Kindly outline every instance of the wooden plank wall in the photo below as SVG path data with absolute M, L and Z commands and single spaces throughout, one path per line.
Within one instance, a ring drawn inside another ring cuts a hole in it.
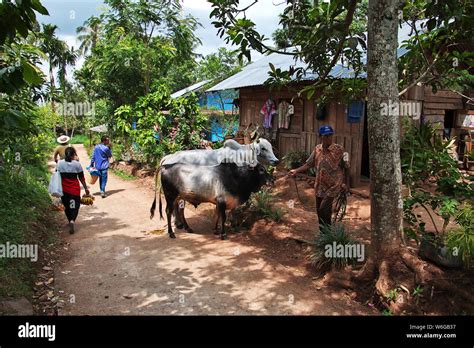
M 465 131 L 460 128 L 459 124 L 459 116 L 467 113 L 467 110 L 463 108 L 474 109 L 474 106 L 467 104 L 464 106 L 462 96 L 454 92 L 447 90 L 441 90 L 434 93 L 430 86 L 415 86 L 408 91 L 407 96 L 408 99 L 422 101 L 422 116 L 423 122 L 427 122 L 433 124 L 438 125 L 440 135 L 443 135 L 444 123 L 446 111 L 451 110 L 455 111 L 454 129 L 451 133 L 451 136 L 456 136 L 458 139 L 463 138 Z M 473 91 L 468 91 L 463 93 L 472 97 L 474 93 Z
M 241 116 L 239 125 L 244 128 L 250 124 L 257 124 L 263 127 L 263 118 L 260 114 L 261 109 L 267 99 L 271 98 L 278 104 L 281 99 L 286 99 L 290 102 L 293 97 L 294 114 L 291 120 L 289 129 L 277 129 L 277 119 L 272 120 L 272 132 L 276 132 L 277 136 L 278 157 L 280 158 L 290 151 L 301 148 L 304 144 L 301 139 L 302 123 L 304 103 L 303 99 L 295 97 L 296 93 L 288 89 L 284 89 L 280 91 L 272 91 L 260 86 L 245 88 L 240 89 L 240 110 Z
M 291 121 L 289 130 L 279 129 L 277 133 L 278 155 L 279 159 L 292 150 L 303 150 L 309 154 L 320 141 L 317 131 L 321 125 L 329 124 L 333 127 L 336 133 L 335 138 L 335 142 L 341 144 L 350 155 L 351 163 L 351 186 L 358 186 L 360 182 L 363 136 L 363 118 L 359 123 L 351 124 L 347 122 L 346 106 L 344 104 L 335 102 L 330 104 L 329 111 L 329 116 L 324 120 L 317 120 L 315 116 L 316 110 L 315 99 L 308 100 L 300 98 L 296 98 L 292 101 L 295 108 L 295 113 Z M 288 89 L 270 92 L 269 90 L 261 86 L 240 89 L 240 126 L 245 127 L 251 123 L 262 125 L 263 119 L 259 112 L 265 101 L 270 98 L 278 103 L 280 99 L 292 99 L 297 93 Z M 277 124 L 276 119 L 273 124 L 275 132 Z
M 437 123 L 441 125 L 441 128 L 443 128 L 444 119 L 446 110 L 458 110 L 463 109 L 462 97 L 454 92 L 443 90 L 433 93 L 431 87 L 425 86 L 424 89 L 424 93 L 422 115 L 423 115 L 425 122 L 433 123 Z

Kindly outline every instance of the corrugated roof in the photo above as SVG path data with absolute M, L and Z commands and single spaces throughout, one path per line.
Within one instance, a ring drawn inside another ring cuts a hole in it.
M 295 62 L 294 56 L 275 53 L 272 53 L 246 66 L 239 72 L 205 91 L 208 92 L 223 90 L 262 85 L 269 77 L 269 63 L 272 63 L 276 69 L 280 68 L 281 70 L 286 71 L 292 66 L 296 68 L 301 67 L 306 68 L 307 65 L 299 60 Z M 336 64 L 328 76 L 335 78 L 349 78 L 354 77 L 353 70 L 339 64 Z M 305 75 L 301 78 L 304 80 L 315 80 L 317 76 L 317 73 L 307 71 Z M 402 47 L 397 50 L 398 57 L 403 56 L 407 51 L 407 49 Z M 366 73 L 360 73 L 359 77 L 366 77 Z
M 104 133 L 108 131 L 106 130 L 108 130 L 106 125 L 105 124 L 101 124 L 103 125 L 99 125 L 91 128 L 88 130 L 95 132 Z
M 205 80 L 200 82 L 199 82 L 192 85 L 183 89 L 173 93 L 172 95 L 171 93 L 171 98 L 177 98 L 186 94 L 194 91 L 198 89 L 206 84 L 212 80 Z
M 289 55 L 277 54 L 273 53 L 258 60 L 246 66 L 239 72 L 230 77 L 207 90 L 206 92 L 216 91 L 230 89 L 234 89 L 243 87 L 261 85 L 268 79 L 269 63 L 272 63 L 276 69 L 288 70 L 290 66 L 301 67 L 306 67 L 306 64 L 300 61 L 295 62 L 294 57 Z

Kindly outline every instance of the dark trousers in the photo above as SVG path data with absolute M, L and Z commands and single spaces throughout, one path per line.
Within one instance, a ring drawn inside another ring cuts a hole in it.
M 79 210 L 80 206 L 80 196 L 77 196 L 66 193 L 65 192 L 61 198 L 63 204 L 65 208 L 65 213 L 68 220 L 68 222 L 73 221 L 75 221 L 78 215 Z
M 332 222 L 332 206 L 334 198 L 326 197 L 316 197 L 316 207 L 318 218 L 320 229 L 323 224 L 330 225 Z

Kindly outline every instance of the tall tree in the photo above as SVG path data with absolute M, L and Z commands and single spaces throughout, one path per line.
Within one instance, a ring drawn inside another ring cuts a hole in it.
M 49 78 L 49 98 L 53 112 L 56 112 L 56 102 L 58 97 L 58 93 L 54 73 L 54 69 L 58 69 L 57 74 L 59 82 L 60 91 L 62 91 L 62 97 L 64 100 L 65 94 L 66 82 L 67 66 L 75 64 L 77 57 L 77 53 L 74 49 L 68 47 L 67 43 L 57 37 L 56 32 L 58 28 L 56 25 L 48 24 L 42 24 L 43 29 L 39 36 L 39 46 L 46 55 L 48 60 Z M 64 123 L 67 133 L 67 119 L 65 114 L 64 117 Z
M 92 16 L 86 20 L 83 25 L 78 27 L 76 30 L 76 32 L 78 35 L 77 39 L 81 42 L 79 49 L 82 55 L 84 56 L 94 49 L 99 39 L 101 32 L 101 19 L 95 16 Z
M 102 98 L 107 102 L 110 116 L 116 108 L 125 104 L 133 104 L 140 98 L 164 84 L 173 90 L 185 87 L 194 81 L 196 66 L 194 48 L 199 41 L 194 32 L 198 23 L 194 18 L 189 16 L 183 18 L 181 5 L 178 0 L 153 0 L 149 1 L 107 0 L 108 10 L 100 16 L 100 37 L 90 55 L 88 55 L 82 68 L 76 72 L 76 77 L 90 96 L 97 98 Z M 86 23 L 92 23 L 96 20 L 89 19 Z
M 58 28 L 56 25 L 50 24 L 42 24 L 42 31 L 40 34 L 40 43 L 39 45 L 41 49 L 47 56 L 48 60 L 49 82 L 49 97 L 52 107 L 54 113 L 55 111 L 55 104 L 56 86 L 54 73 L 54 69 L 58 67 L 60 64 L 61 57 L 64 53 L 66 44 L 57 37 L 56 32 Z
M 366 264 L 368 269 L 374 265 L 378 268 L 379 276 L 376 286 L 381 295 L 385 296 L 391 288 L 389 276 L 390 266 L 396 258 L 399 258 L 400 235 L 402 231 L 402 211 L 400 149 L 400 118 L 398 112 L 398 76 L 397 59 L 398 37 L 398 0 L 369 0 L 368 25 L 368 56 L 367 67 L 368 127 L 370 166 L 371 218 L 371 260 Z

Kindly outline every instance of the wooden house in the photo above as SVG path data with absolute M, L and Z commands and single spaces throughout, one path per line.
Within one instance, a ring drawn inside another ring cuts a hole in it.
M 290 66 L 298 66 L 290 55 L 271 54 L 247 66 L 240 72 L 207 90 L 216 91 L 230 89 L 238 90 L 239 94 L 240 118 L 239 124 L 241 128 L 257 124 L 262 126 L 264 120 L 260 112 L 265 102 L 270 98 L 277 105 L 283 100 L 292 102 L 294 110 L 288 129 L 278 128 L 275 120 L 265 136 L 272 141 L 279 159 L 291 151 L 302 150 L 309 154 L 320 141 L 317 131 L 321 125 L 331 125 L 335 131 L 335 142 L 343 146 L 350 155 L 351 165 L 350 173 L 351 177 L 351 187 L 359 186 L 361 176 L 369 176 L 369 165 L 366 117 L 365 113 L 358 119 L 349 121 L 348 106 L 339 100 L 333 100 L 326 106 L 325 115 L 318 117 L 318 111 L 315 98 L 310 99 L 299 97 L 297 92 L 312 80 L 312 76 L 306 76 L 306 81 L 291 84 L 287 87 L 280 90 L 271 90 L 263 84 L 268 78 L 269 63 L 283 70 L 288 70 Z M 401 101 L 413 104 L 419 112 L 420 119 L 424 122 L 442 123 L 442 128 L 450 127 L 455 130 L 450 134 L 460 136 L 465 131 L 458 126 L 463 116 L 472 112 L 468 110 L 470 106 L 464 101 L 462 96 L 453 92 L 445 91 L 432 92 L 430 88 L 422 86 L 416 86 L 405 94 Z M 352 76 L 348 70 L 337 64 L 331 73 L 332 77 L 347 78 Z

